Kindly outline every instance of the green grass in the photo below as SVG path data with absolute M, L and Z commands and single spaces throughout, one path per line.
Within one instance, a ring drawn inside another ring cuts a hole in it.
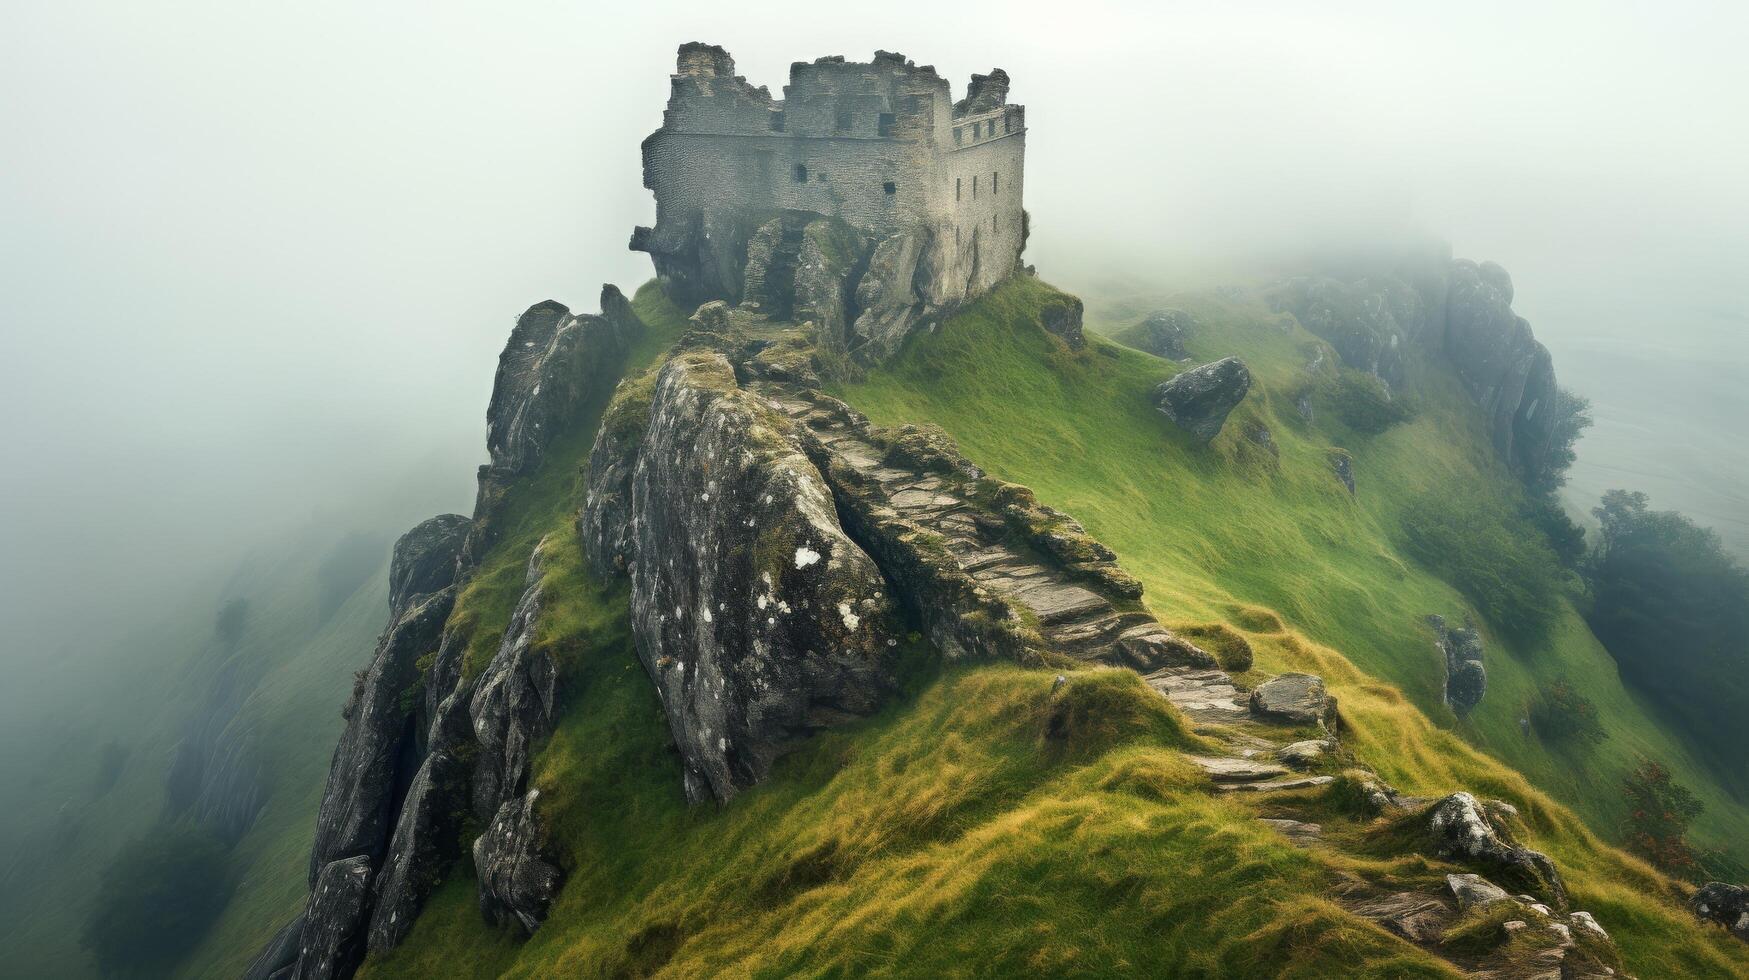
M 1257 822 L 1257 802 L 1211 795 L 1179 750 L 1200 747 L 1174 710 L 1124 670 L 1083 670 L 1054 698 L 1051 673 L 1001 664 L 933 669 L 927 649 L 910 651 L 909 688 L 876 717 L 817 737 L 780 763 L 770 780 L 723 807 L 686 807 L 663 713 L 632 648 L 623 585 L 593 580 L 568 529 L 580 487 L 555 480 L 523 504 L 527 524 L 496 559 L 517 568 L 542 537 L 549 594 L 563 597 L 538 640 L 561 658 L 567 705 L 533 775 L 568 879 L 542 929 L 524 944 L 482 923 L 464 861 L 428 905 L 406 944 L 365 964 L 364 977 L 612 975 L 1085 974 L 1451 976 L 1449 966 L 1352 916 L 1327 897 L 1343 875 L 1430 888 L 1447 867 L 1426 858 L 1295 848 Z M 1454 591 L 1393 555 L 1378 514 L 1350 501 L 1320 466 L 1326 443 L 1316 430 L 1294 431 L 1271 415 L 1267 390 L 1243 411 L 1270 421 L 1284 452 L 1279 465 L 1224 437 L 1206 453 L 1175 438 L 1137 396 L 1171 369 L 1105 344 L 1071 355 L 1027 324 L 1045 286 L 1026 280 L 1001 289 L 907 352 L 896 367 L 844 392 L 882 421 L 939 421 L 976 460 L 1081 517 L 1147 581 L 1155 609 L 1200 626 L 1231 654 L 1242 640 L 1264 669 L 1309 668 L 1327 676 L 1355 727 L 1348 746 L 1411 791 L 1465 787 L 1519 804 L 1526 838 L 1561 860 L 1574 895 L 1621 938 L 1629 968 L 1646 975 L 1724 976 L 1749 970 L 1749 951 L 1690 920 L 1671 882 L 1600 841 L 1573 814 L 1513 771 L 1433 722 L 1402 693 L 1310 636 L 1318 629 L 1373 628 L 1405 608 L 1458 609 Z M 1334 797 L 1301 802 L 1326 812 L 1335 839 L 1363 841 L 1369 831 Z M 1304 337 L 1258 336 L 1259 361 L 1291 358 Z M 588 440 L 572 438 L 547 468 L 573 474 Z M 1494 479 L 1486 452 L 1442 456 Z M 1399 631 L 1431 665 L 1432 645 L 1411 626 Z M 482 603 L 478 629 L 502 629 L 501 615 Z M 1275 584 L 1268 563 L 1285 555 L 1287 584 Z M 1382 579 L 1409 595 L 1370 596 Z M 1390 649 L 1390 633 L 1366 648 Z

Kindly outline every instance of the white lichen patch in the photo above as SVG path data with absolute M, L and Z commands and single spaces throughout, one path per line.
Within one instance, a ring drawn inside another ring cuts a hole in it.
M 854 630 L 860 625 L 860 616 L 853 612 L 851 604 L 847 602 L 840 602 L 837 608 L 846 630 Z
M 819 552 L 813 550 L 804 544 L 797 548 L 795 555 L 795 567 L 800 570 L 818 562 L 822 556 Z

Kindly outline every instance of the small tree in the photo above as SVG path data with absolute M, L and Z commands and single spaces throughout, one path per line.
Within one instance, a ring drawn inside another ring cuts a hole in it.
M 1585 697 L 1564 677 L 1543 686 L 1530 707 L 1528 714 L 1539 733 L 1549 740 L 1561 742 L 1578 740 L 1589 743 L 1600 743 L 1608 737 L 1601 724 L 1595 704 Z
M 1686 838 L 1688 826 L 1703 810 L 1703 804 L 1686 788 L 1675 782 L 1665 766 L 1647 758 L 1625 778 L 1624 788 L 1629 808 L 1626 843 L 1628 848 L 1666 872 L 1690 876 L 1700 870 L 1696 856 Z

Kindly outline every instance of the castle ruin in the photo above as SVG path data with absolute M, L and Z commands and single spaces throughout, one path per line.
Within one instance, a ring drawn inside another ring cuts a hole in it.
M 815 322 L 823 346 L 871 363 L 891 354 L 909 331 L 993 287 L 1019 268 L 1028 229 L 1024 201 L 1025 107 L 1007 103 L 1009 78 L 1001 69 L 973 77 L 964 98 L 954 103 L 947 80 L 895 53 L 879 52 L 867 63 L 836 57 L 793 63 L 782 101 L 734 73 L 734 61 L 723 48 L 694 42 L 681 46 L 662 126 L 642 143 L 644 182 L 656 195 L 655 227 L 635 229 L 630 247 L 650 254 L 665 290 L 686 305 L 721 299 L 779 317 Z

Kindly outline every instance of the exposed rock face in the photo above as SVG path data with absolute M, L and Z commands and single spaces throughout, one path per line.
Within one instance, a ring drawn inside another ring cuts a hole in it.
M 502 925 L 514 923 L 531 935 L 542 923 L 562 881 L 562 876 L 555 862 L 548 856 L 535 805 L 540 794 L 537 789 L 505 801 L 486 830 L 473 844 L 473 857 L 480 884 L 480 903 L 482 912 L 489 920 Z
M 334 861 L 323 866 L 315 878 L 298 943 L 300 954 L 293 973 L 295 980 L 332 980 L 351 976 L 365 954 L 364 923 L 370 895 L 371 863 L 368 857 L 360 855 Z
M 855 318 L 853 330 L 843 346 L 862 364 L 878 364 L 897 352 L 910 332 L 924 319 L 929 304 L 924 294 L 929 273 L 926 257 L 930 242 L 927 232 L 903 232 L 886 237 L 876 245 L 866 264 L 866 270 L 854 290 L 855 303 L 860 312 Z
M 1326 277 L 1303 277 L 1277 283 L 1268 293 L 1274 309 L 1293 313 L 1306 329 L 1331 343 L 1344 364 L 1375 375 L 1394 388 L 1403 385 L 1406 344 L 1426 334 L 1431 318 L 1423 298 L 1411 287 L 1393 278 L 1364 279 L 1349 283 Z
M 1700 919 L 1715 922 L 1726 928 L 1741 941 L 1749 942 L 1749 887 L 1716 881 L 1704 885 L 1690 900 L 1690 908 Z
M 1486 673 L 1483 663 L 1483 642 L 1480 634 L 1471 623 L 1462 628 L 1450 628 L 1443 617 L 1431 614 L 1427 620 L 1435 633 L 1437 646 L 1441 653 L 1446 669 L 1445 700 L 1460 716 L 1468 714 L 1484 697 L 1486 690 Z
M 1250 387 L 1251 377 L 1243 362 L 1234 356 L 1185 371 L 1155 387 L 1154 396 L 1156 409 L 1204 444 L 1211 442 L 1219 433 L 1228 415 L 1244 398 Z
M 1258 715 L 1290 724 L 1303 725 L 1324 724 L 1334 716 L 1336 704 L 1318 676 L 1304 673 L 1285 673 L 1262 683 L 1251 692 L 1250 701 L 1251 710 Z
M 633 546 L 631 614 L 641 660 L 655 683 L 684 761 L 689 798 L 726 800 L 764 777 L 773 761 L 796 737 L 838 719 L 867 714 L 891 686 L 892 608 L 880 570 L 840 529 L 830 494 L 813 463 L 796 447 L 789 422 L 738 385 L 730 361 L 715 351 L 695 350 L 675 355 L 657 378 L 631 486 Z
M 1329 452 L 1327 457 L 1332 471 L 1338 480 L 1351 496 L 1356 493 L 1356 485 L 1353 473 L 1352 457 L 1346 450 L 1334 449 Z
M 511 617 L 498 651 L 476 680 L 469 708 L 473 732 L 480 751 L 473 784 L 476 815 L 488 820 L 505 800 L 520 795 L 528 775 L 532 744 L 551 732 L 556 701 L 557 669 L 548 653 L 533 649 L 534 635 L 539 623 L 543 600 L 541 585 L 541 546 L 537 546 L 528 566 L 523 593 Z
M 312 888 L 325 865 L 342 858 L 365 856 L 374 864 L 384 853 L 393 817 L 392 804 L 414 774 L 414 724 L 402 694 L 419 680 L 418 659 L 437 650 L 442 631 L 454 599 L 452 580 L 458 554 L 442 550 L 459 546 L 453 516 L 443 516 L 421 524 L 398 541 L 390 580 L 402 585 L 395 595 L 401 605 L 348 706 L 346 727 L 337 746 L 319 812 L 309 874 Z
M 241 980 L 271 980 L 282 971 L 290 971 L 296 964 L 299 953 L 299 945 L 306 915 L 301 911 L 289 923 L 280 929 L 244 971 Z
M 1546 855 L 1517 845 L 1489 819 L 1482 805 L 1468 792 L 1458 792 L 1439 800 L 1428 811 L 1429 828 L 1435 836 L 1438 856 L 1477 862 L 1490 868 L 1496 876 L 1516 887 L 1523 887 L 1561 908 L 1567 906 L 1563 881 L 1553 863 Z
M 1499 266 L 1458 260 L 1452 263 L 1446 315 L 1445 349 L 1468 391 L 1488 415 L 1495 448 L 1522 474 L 1532 474 L 1542 466 L 1553 434 L 1557 389 L 1549 351 L 1535 339 L 1529 324 L 1510 309 L 1513 292 L 1510 280 Z
M 517 477 L 537 469 L 553 439 L 572 425 L 592 394 L 601 397 L 618 369 L 629 346 L 645 329 L 618 288 L 608 284 L 601 291 L 601 315 L 573 314 L 563 305 L 549 300 L 535 305 L 522 315 L 501 354 L 488 413 L 488 448 L 492 462 L 480 468 L 474 532 L 466 550 L 471 559 L 483 554 L 492 539 L 491 518 L 504 491 Z
M 1138 348 L 1168 360 L 1179 361 L 1190 356 L 1184 345 L 1186 338 L 1197 329 L 1197 322 L 1191 314 L 1179 309 L 1163 309 L 1150 314 L 1139 326 Z
M 1040 311 L 1040 322 L 1046 332 L 1058 337 L 1072 350 L 1081 350 L 1086 346 L 1083 330 L 1084 306 L 1080 299 L 1070 295 L 1062 294 L 1051 298 Z
M 1446 876 L 1447 885 L 1460 909 L 1467 910 L 1475 906 L 1508 899 L 1508 893 L 1480 876 L 1472 873 L 1450 874 Z
M 373 951 L 385 951 L 399 945 L 411 929 L 419 911 L 456 854 L 463 811 L 461 803 L 468 795 L 468 767 L 463 757 L 468 736 L 464 706 L 458 704 L 460 695 L 452 695 L 440 708 L 431 736 L 431 745 L 414 776 L 396 820 L 387 853 L 374 884 L 375 897 L 368 934 L 368 948 Z

